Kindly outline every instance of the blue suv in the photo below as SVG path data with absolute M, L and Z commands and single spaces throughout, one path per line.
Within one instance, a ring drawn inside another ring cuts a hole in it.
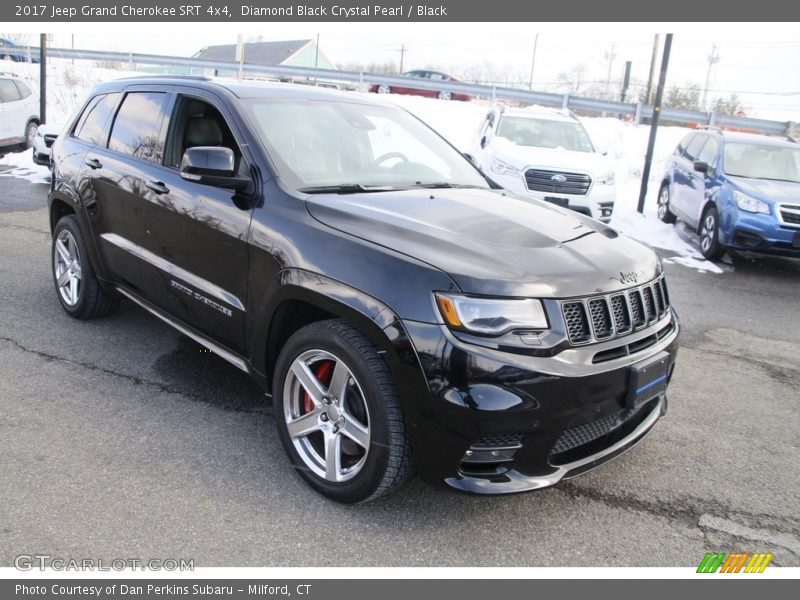
M 707 130 L 688 134 L 680 143 L 668 162 L 658 196 L 658 216 L 664 223 L 674 223 L 677 217 L 699 232 L 701 254 L 712 260 L 721 257 L 727 248 L 800 257 L 800 145 L 787 140 L 751 134 Z

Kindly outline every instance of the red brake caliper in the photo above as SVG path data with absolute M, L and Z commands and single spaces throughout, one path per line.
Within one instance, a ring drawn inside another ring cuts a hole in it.
M 328 385 L 331 374 L 333 363 L 332 361 L 322 361 L 316 365 L 313 370 L 314 374 L 318 381 L 324 385 Z M 303 402 L 303 414 L 304 414 L 314 411 L 314 405 L 308 393 L 304 391 Z

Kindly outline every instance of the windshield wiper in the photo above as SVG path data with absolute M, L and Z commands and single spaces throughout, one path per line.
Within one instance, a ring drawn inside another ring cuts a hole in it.
M 299 188 L 298 191 L 309 194 L 326 193 L 345 194 L 378 192 L 389 191 L 395 191 L 403 188 L 392 186 L 371 186 L 359 184 L 338 184 L 334 185 L 327 185 Z
M 438 182 L 424 183 L 418 182 L 412 187 L 419 187 L 429 189 L 441 189 L 456 188 L 460 189 L 467 188 L 479 188 L 482 186 L 475 185 L 461 184 L 457 184 L 446 182 Z

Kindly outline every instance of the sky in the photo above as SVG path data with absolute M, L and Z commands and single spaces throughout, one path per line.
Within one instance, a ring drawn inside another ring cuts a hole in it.
M 406 46 L 404 69 L 436 67 L 458 73 L 490 63 L 495 71 L 516 73 L 527 80 L 530 74 L 534 43 L 538 33 L 533 74 L 533 89 L 552 89 L 560 73 L 585 64 L 588 79 L 605 83 L 609 72 L 609 55 L 613 44 L 612 80 L 620 80 L 625 61 L 632 60 L 632 78 L 647 81 L 655 32 L 675 32 L 667 86 L 704 85 L 708 70 L 708 56 L 716 43 L 719 60 L 712 68 L 709 86 L 709 99 L 734 93 L 741 97 L 750 116 L 800 122 L 800 31 L 796 24 L 677 24 L 417 23 L 253 23 L 192 25 L 192 35 L 176 32 L 174 26 L 166 24 L 103 25 L 101 34 L 97 25 L 64 23 L 53 35 L 52 45 L 58 46 L 146 53 L 189 56 L 208 45 L 236 42 L 238 32 L 251 39 L 260 36 L 264 41 L 314 38 L 319 34 L 321 50 L 337 64 L 399 61 L 401 44 Z M 145 26 L 149 35 L 140 35 Z

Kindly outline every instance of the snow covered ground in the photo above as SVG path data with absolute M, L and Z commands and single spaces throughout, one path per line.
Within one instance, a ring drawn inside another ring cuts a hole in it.
M 665 250 L 669 261 L 711 272 L 723 272 L 715 263 L 704 260 L 698 249 L 684 229 L 660 222 L 656 216 L 656 199 L 666 160 L 679 141 L 690 130 L 680 127 L 659 127 L 644 214 L 637 213 L 641 174 L 650 128 L 610 118 L 581 118 L 596 145 L 607 150 L 615 160 L 618 196 L 611 222 L 612 227 L 653 247 Z M 48 122 L 63 124 L 80 105 L 88 92 L 96 84 L 114 79 L 135 76 L 140 73 L 97 67 L 86 61 L 76 61 L 73 65 L 69 60 L 55 59 L 48 62 Z M 468 151 L 475 132 L 487 110 L 486 106 L 472 102 L 449 102 L 414 96 L 392 95 L 381 97 L 405 108 L 426 122 L 462 151 Z M 33 164 L 30 151 L 9 154 L 0 159 L 0 165 L 10 165 L 13 169 L 0 172 L 0 177 L 14 175 L 33 181 L 44 181 L 49 176 L 47 169 Z M 38 66 L 10 62 L 2 65 L 3 70 L 12 71 L 27 79 L 38 90 Z

